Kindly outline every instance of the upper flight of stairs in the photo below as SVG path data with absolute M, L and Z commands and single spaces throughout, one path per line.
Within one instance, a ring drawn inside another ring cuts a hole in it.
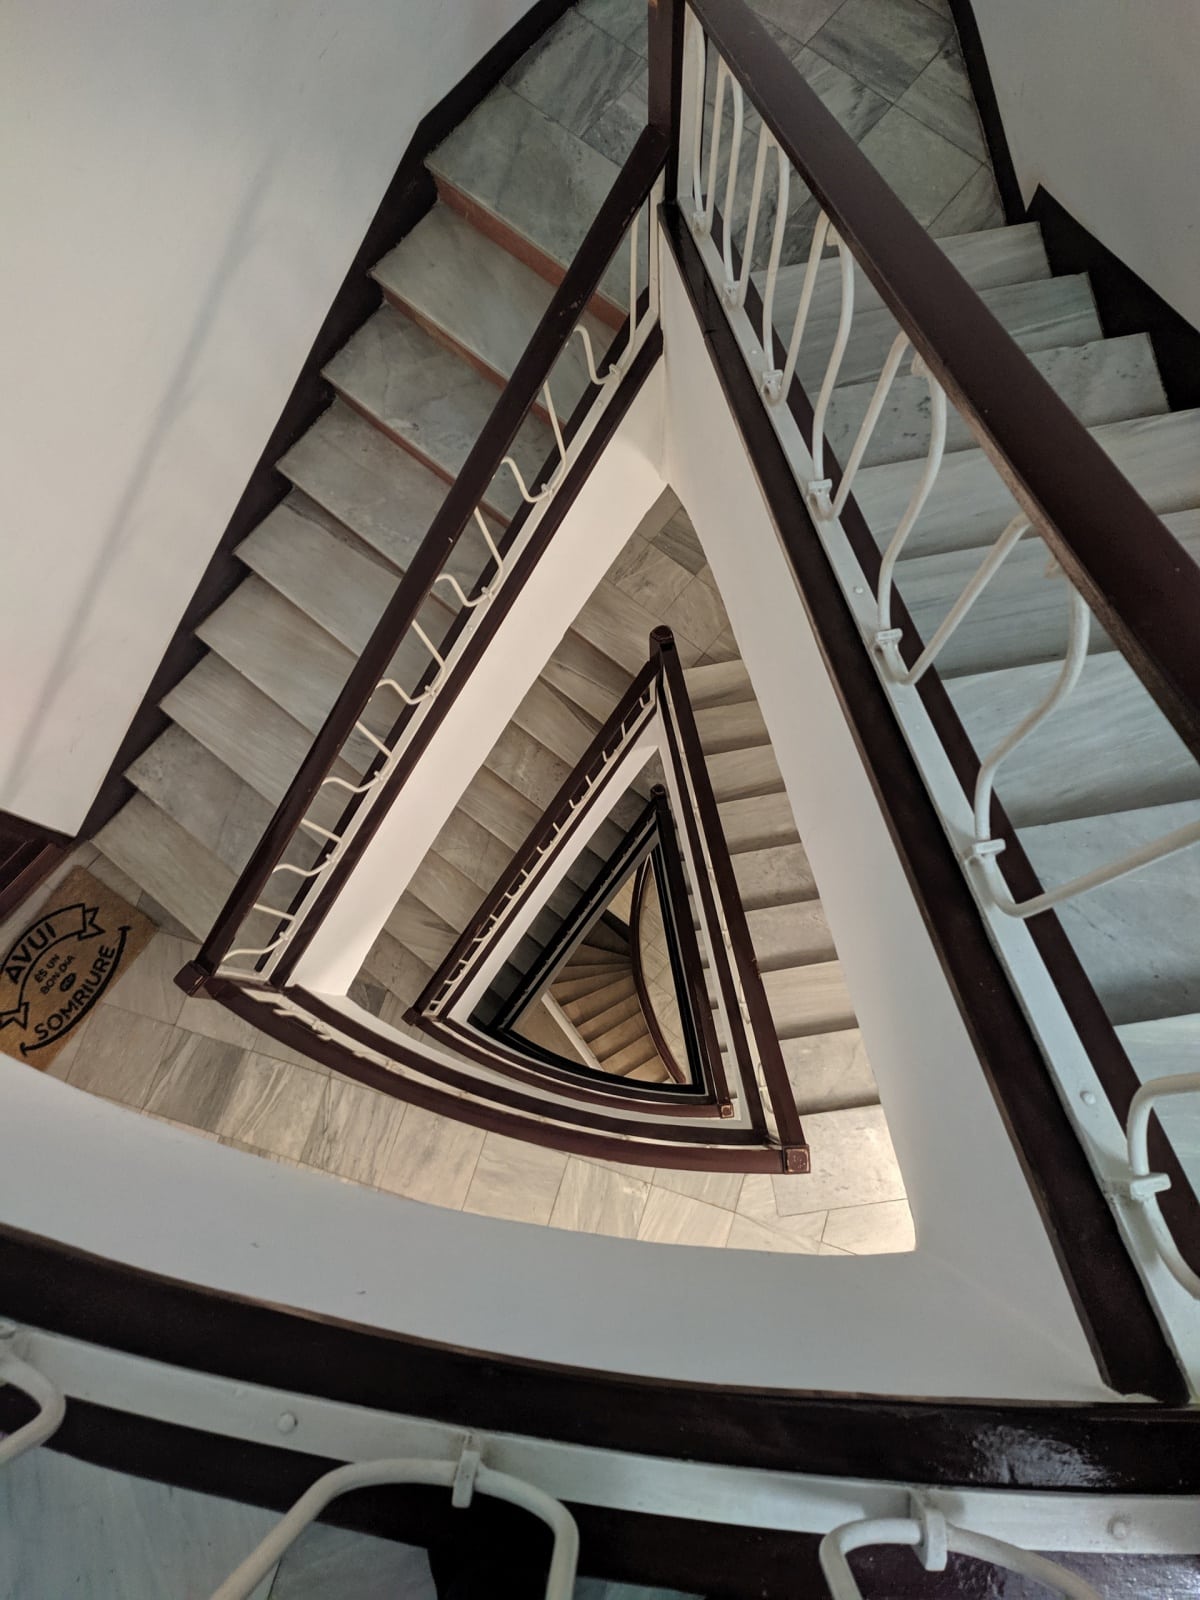
M 435 513 L 616 171 L 612 162 L 504 86 L 483 102 L 430 160 L 443 198 L 375 269 L 384 304 L 327 366 L 335 402 L 278 463 L 292 489 L 238 549 L 244 582 L 196 631 L 209 653 L 162 701 L 172 725 L 128 770 L 137 793 L 96 839 L 102 850 L 194 936 L 206 932 Z M 803 1104 L 860 1103 L 874 1094 L 817 896 L 744 670 L 687 519 L 666 504 L 638 534 L 563 639 L 439 836 L 373 950 L 357 989 L 364 1003 L 397 1022 L 643 661 L 650 629 L 664 620 L 676 630 L 767 990 Z M 1085 277 L 1051 277 L 1037 227 L 1027 223 L 938 242 L 1192 554 L 1200 554 L 1200 414 L 1168 412 L 1146 337 L 1104 338 Z M 1200 814 L 1199 776 L 1122 659 L 1100 634 L 1073 702 L 1012 759 L 998 787 L 1036 866 L 1048 882 L 1067 877 L 1099 842 L 1116 852 Z M 1200 1013 L 1200 951 L 1185 930 L 1200 907 L 1200 861 L 1194 852 L 1081 899 L 1061 915 L 1107 1007 L 1140 1053 Z M 1010 560 L 940 661 L 951 697 L 977 747 L 986 749 L 1042 692 L 1065 641 L 1064 583 L 1045 578 L 1045 550 L 1032 538 Z M 952 419 L 946 463 L 896 578 L 919 626 L 928 636 L 1011 513 L 1006 492 L 964 428 Z M 905 374 L 892 391 L 855 492 L 875 533 L 886 539 L 906 501 L 928 440 L 924 386 Z M 860 274 L 857 321 L 829 418 L 832 448 L 844 460 L 895 328 Z M 838 290 L 833 260 L 822 267 L 799 376 L 812 386 L 832 342 Z M 528 476 L 549 451 L 549 426 L 532 414 L 514 450 Z M 577 340 L 552 380 L 560 411 L 567 411 L 583 380 Z M 802 269 L 797 245 L 776 292 L 779 322 L 790 321 Z M 622 292 L 614 277 L 590 324 L 602 346 Z M 487 495 L 497 524 L 516 509 L 512 478 L 501 476 Z M 343 776 L 363 770 L 372 748 L 364 741 L 349 746 Z M 1163 919 L 1148 889 L 1172 891 L 1179 915 Z M 436 634 L 452 613 L 434 600 L 424 614 Z M 595 851 L 609 849 L 631 817 L 617 816 Z M 572 872 L 581 887 L 600 863 L 593 851 Z M 478 571 L 484 553 L 464 543 L 462 572 Z

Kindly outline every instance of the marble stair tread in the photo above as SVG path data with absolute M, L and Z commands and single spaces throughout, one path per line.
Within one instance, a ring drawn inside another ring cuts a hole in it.
M 312 733 L 218 655 L 210 652 L 163 699 L 160 706 L 175 722 L 270 803 L 277 806 L 312 742 Z M 333 775 L 349 781 L 356 779 L 356 769 L 340 758 L 331 770 Z
M 839 961 L 829 960 L 763 973 L 762 981 L 772 1016 L 781 1039 L 835 1032 L 843 1028 L 856 1028 L 856 1019 Z
M 202 939 L 213 925 L 235 883 L 235 873 L 188 831 L 139 792 L 95 835 L 95 843 L 105 855 L 196 937 Z
M 470 365 L 394 308 L 386 304 L 359 329 L 323 370 L 340 395 L 449 481 L 457 477 L 471 449 L 498 402 L 497 388 Z M 510 451 L 530 486 L 554 447 L 550 427 L 531 415 L 525 419 Z M 502 467 L 494 476 L 483 497 L 485 507 L 505 518 L 513 516 L 523 502 L 510 469 Z
M 587 1042 L 598 1060 L 603 1064 L 620 1056 L 622 1052 L 650 1038 L 640 1004 L 636 1004 L 624 1019 L 616 1022 L 603 1032 L 594 1032 L 587 1035 Z
M 783 789 L 783 782 L 771 746 L 764 744 L 749 749 L 720 752 L 707 757 L 706 762 L 714 795 L 718 802 L 750 796 L 766 794 Z
M 564 269 L 574 258 L 588 228 L 616 179 L 619 167 L 503 84 L 487 96 L 425 161 L 441 185 L 451 185 L 479 211 L 499 221 L 533 246 L 545 261 Z M 618 272 L 609 275 L 605 292 L 627 295 Z
M 803 845 L 798 842 L 746 851 L 732 857 L 732 866 L 745 909 L 748 913 L 763 907 L 789 904 L 816 897 L 816 886 Z
M 553 287 L 540 275 L 444 203 L 438 203 L 375 268 L 372 274 L 389 298 L 425 326 L 445 337 L 502 384 L 508 380 L 553 297 Z M 561 416 L 569 416 L 590 383 L 581 337 L 573 334 L 553 370 L 550 387 Z M 611 339 L 613 331 L 587 312 L 583 317 L 598 364 Z
M 1080 421 L 1088 427 L 1166 412 L 1168 407 L 1150 340 L 1144 333 L 1079 345 L 1032 352 L 1031 362 Z M 924 380 L 907 374 L 906 366 L 893 383 L 863 459 L 866 466 L 923 458 L 929 445 L 930 423 L 929 390 Z M 875 390 L 874 382 L 838 386 L 832 397 L 826 424 L 826 440 L 838 462 L 846 463 Z M 976 447 L 976 437 L 967 422 L 952 405 L 948 407 L 946 443 L 947 454 Z
M 878 1090 L 860 1032 L 856 1027 L 780 1040 L 781 1050 L 788 1076 L 794 1090 L 797 1108 L 801 1114 L 848 1109 L 879 1103 Z
M 781 790 L 770 793 L 719 802 L 718 812 L 729 852 L 732 856 L 744 851 L 796 843 L 798 836 L 788 796 Z
M 1056 912 L 1113 1023 L 1125 1024 L 1200 1012 L 1200 945 L 1194 933 L 1200 922 L 1200 847 L 1196 846 L 1059 905 Z M 1021 830 L 1021 841 L 1043 885 L 1051 888 L 1113 861 L 1178 829 L 1200 823 L 1200 803 L 1190 802 L 1126 811 Z
M 1200 506 L 1200 409 L 1104 425 L 1089 431 L 1147 502 L 1162 515 Z M 908 556 L 988 545 L 999 536 L 1018 508 L 990 460 L 978 449 L 947 456 L 907 545 Z M 924 463 L 916 461 L 862 469 L 855 481 L 854 495 L 877 541 L 884 546 L 898 524 Z
M 1025 826 L 1146 806 L 1200 799 L 1200 768 L 1127 662 L 1119 653 L 1091 656 L 1068 699 L 1003 762 L 996 780 L 996 792 L 1015 826 Z M 979 756 L 984 757 L 1049 694 L 1060 674 L 1059 663 L 1047 662 L 947 680 L 947 691 Z
M 148 799 L 234 872 L 240 872 L 273 816 L 274 807 L 177 724 L 172 724 L 127 768 L 126 775 Z
M 1104 339 L 1087 275 L 1078 274 L 981 290 L 980 297 L 1018 345 L 1027 352 L 1084 344 Z M 839 374 L 840 385 L 875 381 L 899 330 L 895 317 L 885 306 L 855 314 Z M 810 312 L 795 371 L 802 385 L 814 398 L 821 386 L 838 327 L 838 312 L 834 307 L 828 316 Z M 790 326 L 776 309 L 773 320 L 782 340 L 790 336 Z
M 1041 540 L 1028 533 L 1002 566 L 937 658 L 937 670 L 944 677 L 1063 658 L 1067 643 L 1067 610 L 1065 584 L 1061 576 L 1047 579 L 1048 550 Z M 988 553 L 985 547 L 903 558 L 897 566 L 897 585 L 921 637 L 928 642 Z M 1193 560 L 1200 561 L 1200 509 L 1164 515 L 1163 521 Z M 1108 634 L 1093 622 L 1088 649 L 1097 653 L 1114 649 Z
M 386 931 L 408 951 L 427 966 L 436 969 L 452 948 L 458 936 L 454 929 L 412 893 L 406 892 L 400 898 L 384 925 Z
M 400 572 L 408 569 L 447 493 L 447 482 L 344 401 L 337 398 L 280 460 L 279 469 L 298 490 Z
M 460 798 L 459 808 L 511 852 L 518 850 L 542 815 L 543 809 L 484 765 Z M 567 871 L 567 877 L 581 888 L 587 887 L 601 866 L 601 858 L 588 848 Z
M 534 683 L 513 714 L 513 722 L 557 757 L 573 766 L 582 758 L 599 728 L 596 721 L 567 700 L 539 677 Z
M 645 1075 L 652 1081 L 661 1081 L 655 1074 L 665 1077 L 666 1073 L 660 1062 L 652 1040 L 642 1021 L 641 1030 L 636 1039 L 603 1058 L 604 1070 L 614 1075 L 633 1078 L 643 1073 L 643 1069 L 651 1069 Z
M 749 749 L 769 744 L 769 735 L 757 700 L 747 699 L 736 703 L 702 707 L 694 713 L 702 751 L 706 756 Z
M 783 967 L 831 961 L 837 954 L 821 901 L 812 899 L 756 909 L 746 914 L 752 944 L 760 971 L 765 972 Z
M 961 274 L 977 290 L 1049 279 L 1051 273 L 1039 224 L 1026 223 L 937 239 L 937 244 Z M 836 318 L 841 294 L 841 272 L 839 258 L 828 253 L 818 268 L 809 315 Z M 807 268 L 807 261 L 779 267 L 775 296 L 775 323 L 791 331 Z M 854 263 L 854 303 L 857 311 L 870 311 L 882 307 L 882 298 L 861 267 Z M 761 292 L 766 274 L 759 270 L 753 277 Z
M 312 733 L 317 734 L 356 661 L 352 653 L 253 573 L 196 629 L 197 636 Z M 375 750 L 361 734 L 352 733 L 344 748 L 345 757 L 359 770 L 365 770 Z M 378 694 L 363 719 L 380 737 L 387 732 L 395 712 Z
M 393 996 L 405 1005 L 413 1004 L 432 977 L 434 969 L 423 962 L 385 930 L 381 931 L 364 961 L 362 973 L 380 984 Z
M 755 699 L 748 671 L 740 657 L 729 661 L 704 663 L 686 669 L 684 677 L 692 707 L 697 713 L 710 707 L 731 706 Z
M 621 976 L 615 979 L 606 979 L 595 986 L 585 988 L 582 981 L 567 980 L 554 984 L 551 992 L 578 1028 L 582 1029 L 596 1018 L 609 1016 L 615 1008 L 622 1006 L 632 999 L 636 1002 L 636 988 L 627 963 Z

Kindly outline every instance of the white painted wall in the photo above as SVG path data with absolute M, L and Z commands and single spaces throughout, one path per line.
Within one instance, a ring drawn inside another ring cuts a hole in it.
M 67 0 L 12 0 L 0 12 L 0 296 L 5 384 L 0 402 L 0 522 L 4 543 L 0 637 L 0 806 L 68 831 L 80 823 L 283 404 L 303 359 L 419 119 L 529 7 L 531 0 L 456 0 L 452 26 L 441 0 L 290 0 L 283 6 L 259 0 L 107 0 L 82 6 Z
M 1200 6 L 1189 0 L 973 0 L 1011 150 L 1026 201 L 1041 183 L 1091 232 L 1196 325 L 1200 325 L 1200 278 L 1195 270 L 1200 238 L 1200 81 Z

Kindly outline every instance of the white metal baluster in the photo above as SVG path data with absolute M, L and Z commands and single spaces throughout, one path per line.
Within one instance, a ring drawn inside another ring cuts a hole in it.
M 732 303 L 729 297 L 737 292 L 733 261 L 734 206 L 740 170 L 740 150 L 744 124 L 744 95 L 740 82 L 731 74 L 722 59 L 717 70 L 731 83 L 734 114 L 722 217 L 722 251 L 725 270 L 724 295 L 727 303 Z M 719 117 L 714 117 L 713 154 L 718 150 L 719 128 Z M 710 193 L 709 204 L 711 209 L 713 197 Z M 748 238 L 747 249 L 752 244 Z M 712 180 L 710 168 L 710 188 Z
M 1080 593 L 1069 585 L 1069 620 L 1067 649 L 1059 675 L 1049 694 L 1001 740 L 981 763 L 974 796 L 974 823 L 976 839 L 980 844 L 990 842 L 990 812 L 995 779 L 1000 766 L 1062 703 L 1076 685 L 1086 662 L 1090 629 L 1090 613 Z
M 814 477 L 808 486 L 809 502 L 816 515 L 826 519 L 830 514 L 829 492 L 832 483 L 824 474 L 824 429 L 825 419 L 847 346 L 854 312 L 855 274 L 853 257 L 838 234 L 830 228 L 828 239 L 837 246 L 841 273 L 841 294 L 838 329 L 814 413 L 811 451 L 814 464 Z
M 505 456 L 501 465 L 508 465 L 515 478 L 522 497 L 531 505 L 539 504 L 555 492 L 566 468 L 566 450 L 548 382 L 543 385 L 543 395 L 560 456 L 559 464 L 542 489 L 535 494 L 529 490 L 519 466 L 512 456 Z
M 947 420 L 946 398 L 941 386 L 927 373 L 931 399 L 931 435 L 924 468 L 911 496 L 904 514 L 883 556 L 880 569 L 877 594 L 879 627 L 874 640 L 877 645 L 898 641 L 898 633 L 891 626 L 891 598 L 895 566 L 938 476 L 944 454 Z
M 330 786 L 340 787 L 352 795 L 359 795 L 367 792 L 378 784 L 382 774 L 378 773 L 366 782 L 355 787 L 345 780 L 334 776 L 329 776 L 322 780 L 321 787 Z M 385 684 L 395 687 L 391 680 L 384 680 Z
M 387 745 L 373 733 L 371 729 L 361 721 L 356 721 L 354 725 L 356 730 L 362 735 L 383 754 L 390 755 L 391 753 Z M 404 691 L 400 690 L 401 696 Z
M 1111 1191 L 1142 1206 L 1164 1263 L 1177 1282 L 1194 1298 L 1200 1298 L 1200 1278 L 1183 1258 L 1163 1217 L 1157 1196 L 1172 1185 L 1168 1174 L 1151 1171 L 1148 1148 L 1149 1121 L 1156 1104 L 1161 1099 L 1188 1094 L 1200 1094 L 1200 1072 L 1148 1080 L 1134 1095 L 1128 1114 L 1126 1130 L 1129 1165 L 1128 1178 L 1108 1184 Z
M 793 378 L 815 287 L 817 273 L 828 239 L 830 224 L 828 216 L 822 212 L 815 227 L 782 375 L 778 388 L 770 387 L 764 391 L 766 400 L 774 405 L 788 393 Z
M 900 629 L 877 633 L 875 643 L 882 655 L 887 676 L 895 683 L 906 685 L 916 684 L 933 663 L 1011 551 L 1031 526 L 1024 514 L 1018 514 L 1010 522 L 996 543 L 989 552 L 911 669 L 906 669 L 898 648 Z
M 727 180 L 727 195 L 724 216 L 723 240 L 726 275 L 722 293 L 725 304 L 731 308 L 740 307 L 743 303 L 753 260 L 764 178 L 767 149 L 770 138 L 769 132 L 763 124 L 760 129 L 753 176 L 750 205 L 744 227 L 742 269 L 735 279 L 733 269 L 733 252 L 732 245 L 734 228 L 731 192 L 736 175 L 732 162 Z
M 64 1419 L 66 1406 L 65 1398 L 58 1388 L 36 1368 L 18 1357 L 10 1345 L 18 1329 L 12 1324 L 0 1321 L 0 1386 L 11 1385 L 36 1402 L 39 1411 L 32 1419 L 0 1441 L 0 1466 L 10 1463 L 27 1451 L 43 1444 L 54 1434 Z
M 578 323 L 572 332 L 581 338 L 584 349 L 586 365 L 591 383 L 599 388 L 614 381 L 620 374 L 617 363 L 611 363 L 605 374 L 599 372 L 589 331 L 583 323 Z
M 909 343 L 906 333 L 899 333 L 891 347 L 849 457 L 844 467 L 837 494 L 833 501 L 831 515 L 835 518 L 839 516 L 848 498 L 855 478 Z
M 775 337 L 773 325 L 774 301 L 783 242 L 787 224 L 790 193 L 790 164 L 780 145 L 772 138 L 777 158 L 777 209 L 763 292 L 762 321 L 762 345 L 764 369 L 761 385 L 762 392 L 770 398 L 778 398 L 778 394 L 772 395 L 773 387 L 781 393 L 782 371 L 774 367 L 774 349 Z M 744 303 L 750 271 L 750 256 L 747 252 L 739 293 L 739 304 Z
M 503 568 L 503 559 L 488 527 L 486 519 L 479 507 L 475 507 L 474 516 L 498 571 Z
M 414 631 L 424 644 L 436 662 L 439 670 L 439 677 L 445 671 L 446 665 L 445 659 L 431 640 L 420 623 L 414 619 L 412 625 Z
M 692 161 L 692 183 L 693 211 L 691 222 L 693 232 L 699 236 L 705 235 L 709 229 L 702 174 L 702 147 L 706 96 L 707 50 L 705 37 L 699 21 L 689 11 L 687 19 L 693 43 L 694 85 L 695 104 L 693 122 Z
M 390 677 L 381 680 L 376 688 L 388 688 L 394 692 L 410 707 L 417 707 L 426 700 L 432 698 L 440 682 L 440 675 L 431 682 L 426 690 L 417 696 L 410 696 L 404 688 L 394 679 Z M 381 750 L 387 750 L 385 746 L 368 734 Z

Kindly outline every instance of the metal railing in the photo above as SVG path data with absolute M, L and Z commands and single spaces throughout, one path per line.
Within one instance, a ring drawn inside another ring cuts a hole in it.
M 678 64 L 681 109 L 675 203 L 741 356 L 765 421 L 781 447 L 851 615 L 1009 976 L 1028 1015 L 1103 1191 L 1117 1195 L 1122 1165 L 1114 1150 L 1138 1081 L 1075 953 L 1047 914 L 1200 843 L 1200 820 L 1187 820 L 1046 885 L 1037 881 L 1002 804 L 1016 755 L 1052 716 L 1066 720 L 1096 636 L 1120 653 L 1146 691 L 1146 715 L 1163 717 L 1194 759 L 1200 755 L 1200 660 L 1190 619 L 1200 613 L 1200 569 L 858 150 L 740 0 L 687 0 Z M 982 597 L 1019 548 L 1025 561 L 1035 538 L 1046 546 L 1047 576 L 1066 579 L 1057 671 L 1046 665 L 1008 731 L 973 750 L 937 672 L 952 640 L 959 649 Z M 1016 509 L 978 539 L 977 563 L 924 640 L 904 604 L 909 554 L 960 549 L 927 534 L 933 503 L 963 443 L 977 445 Z M 924 451 L 901 472 L 903 489 L 875 499 L 890 520 L 860 502 L 873 441 L 906 362 L 909 390 L 900 399 L 927 428 Z M 1164 1261 L 1177 1284 L 1194 1296 L 1200 1277 L 1168 1237 L 1182 1228 L 1193 1255 L 1200 1246 L 1200 1208 L 1174 1151 L 1157 1139 L 1171 1221 L 1159 1229 Z M 894 318 L 892 343 L 867 364 L 855 342 L 863 297 L 868 296 L 876 341 L 881 310 Z M 854 382 L 857 427 L 846 427 L 848 403 L 837 417 L 846 457 L 839 468 L 829 439 L 846 381 Z M 1087 1038 L 1056 1049 L 1086 1013 Z M 1102 1101 L 1112 1109 L 1101 1131 L 1092 1114 Z M 1143 1246 L 1121 1219 L 1138 1266 Z M 746 130 L 757 121 L 752 157 Z

